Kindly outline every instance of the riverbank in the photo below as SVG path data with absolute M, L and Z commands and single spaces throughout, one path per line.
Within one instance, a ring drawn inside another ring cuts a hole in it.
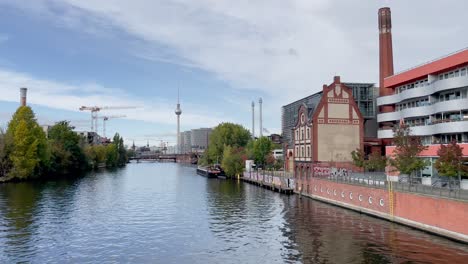
M 127 165 L 119 166 L 107 166 L 103 164 L 96 167 L 89 166 L 88 169 L 71 173 L 57 174 L 45 174 L 39 177 L 38 176 L 32 177 L 28 177 L 23 179 L 15 178 L 0 177 L 0 184 L 16 183 L 27 182 L 41 182 L 53 180 L 68 179 L 79 178 L 93 172 L 112 171 L 124 168 Z
M 331 180 L 313 178 L 305 182 L 300 182 L 297 186 L 305 186 L 301 192 L 296 188 L 295 193 L 303 196 L 363 213 L 415 228 L 464 243 L 468 243 L 468 225 L 466 225 L 466 219 L 468 219 L 468 202 L 466 201 L 445 198 L 407 192 L 395 191 L 390 188 L 377 188 L 330 181 Z

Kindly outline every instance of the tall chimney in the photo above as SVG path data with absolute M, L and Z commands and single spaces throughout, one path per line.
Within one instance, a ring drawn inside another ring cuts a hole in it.
M 260 121 L 259 119 L 260 125 L 260 129 L 259 136 L 262 137 L 263 135 L 262 119 L 262 98 L 259 98 L 259 109 Z
M 20 105 L 22 106 L 26 106 L 27 98 L 27 88 L 20 88 Z
M 379 9 L 378 14 L 379 40 L 379 66 L 380 70 L 379 81 L 379 96 L 384 96 L 393 94 L 393 90 L 390 88 L 384 88 L 384 80 L 385 78 L 394 74 L 393 61 L 392 38 L 391 27 L 392 29 L 391 16 L 391 11 L 389 7 L 384 7 Z M 393 106 L 384 106 L 380 108 L 380 112 L 389 112 L 393 111 Z
M 252 107 L 252 139 L 255 139 L 255 104 L 253 100 L 251 105 Z

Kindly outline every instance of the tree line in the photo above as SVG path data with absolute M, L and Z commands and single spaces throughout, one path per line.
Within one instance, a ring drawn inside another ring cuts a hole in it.
M 263 168 L 274 169 L 278 169 L 283 167 L 283 161 L 275 159 L 272 154 L 272 150 L 281 147 L 272 143 L 272 141 L 266 137 L 261 137 L 257 139 L 252 139 L 251 132 L 240 125 L 231 123 L 223 123 L 215 127 L 209 139 L 209 145 L 199 163 L 202 165 L 220 164 L 227 176 L 234 177 L 242 173 L 245 166 L 245 160 L 254 160 L 257 165 Z
M 22 180 L 51 177 L 62 177 L 75 174 L 100 167 L 111 167 L 124 166 L 128 159 L 123 140 L 117 133 L 114 137 L 112 143 L 105 145 L 92 145 L 88 144 L 87 140 L 73 131 L 73 127 L 66 121 L 62 121 L 57 123 L 48 130 L 47 135 L 38 124 L 33 111 L 29 106 L 22 106 L 17 109 L 9 123 L 6 131 L 0 130 L 0 181 L 18 180 Z

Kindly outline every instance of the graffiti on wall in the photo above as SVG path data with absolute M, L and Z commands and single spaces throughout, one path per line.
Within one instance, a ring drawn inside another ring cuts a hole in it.
M 352 171 L 345 168 L 340 168 L 332 167 L 331 169 L 331 173 L 330 173 L 332 177 L 339 178 L 348 177 L 351 172 Z
M 315 167 L 313 168 L 314 172 L 314 177 L 326 177 L 330 176 L 330 168 L 328 167 Z

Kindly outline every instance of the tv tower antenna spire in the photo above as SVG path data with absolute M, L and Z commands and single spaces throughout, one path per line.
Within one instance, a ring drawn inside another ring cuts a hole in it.
M 178 87 L 177 104 L 176 111 L 175 109 L 175 113 L 177 116 L 177 141 L 176 150 L 176 154 L 179 154 L 180 152 L 180 116 L 182 113 L 182 111 L 180 107 L 180 98 L 179 85 Z

